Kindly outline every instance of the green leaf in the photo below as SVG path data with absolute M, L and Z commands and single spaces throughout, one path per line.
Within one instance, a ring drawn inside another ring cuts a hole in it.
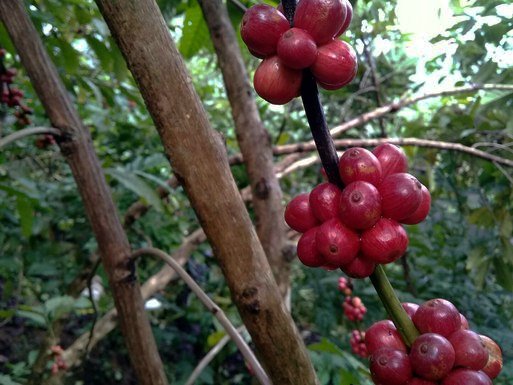
M 495 258 L 493 262 L 494 262 L 495 271 L 497 280 L 498 283 L 507 290 L 513 292 L 513 266 L 507 263 L 501 258 Z
M 33 322 L 37 325 L 40 326 L 45 327 L 47 326 L 47 322 L 44 316 L 44 315 L 39 312 L 34 310 L 30 310 L 30 307 L 27 307 L 27 310 L 23 310 L 19 309 L 16 311 L 16 315 L 19 317 L 25 318 Z
M 44 307 L 46 313 L 49 319 L 54 321 L 60 318 L 67 313 L 68 313 L 74 309 L 75 299 L 69 296 L 60 296 L 58 297 L 51 298 L 45 302 Z
M 29 199 L 26 199 L 20 196 L 17 196 L 16 201 L 17 205 L 17 209 L 20 220 L 21 230 L 22 234 L 25 238 L 29 238 L 32 234 L 33 221 L 34 215 L 34 209 Z
M 106 173 L 116 179 L 116 180 L 135 193 L 149 204 L 153 206 L 158 212 L 164 212 L 164 207 L 160 198 L 154 189 L 141 178 L 135 174 L 125 170 L 114 169 L 110 168 L 105 170 Z
M 63 40 L 57 40 L 57 43 L 60 49 L 61 53 L 61 64 L 62 62 L 67 73 L 74 73 L 78 69 L 79 63 L 79 58 L 78 54 L 75 49 L 71 45 L 71 44 Z
M 226 334 L 226 332 L 224 331 L 218 331 L 209 335 L 207 339 L 207 346 L 211 348 L 212 347 L 218 343 Z
M 182 31 L 182 36 L 179 42 L 179 49 L 184 58 L 188 59 L 195 55 L 200 50 L 203 48 L 211 49 L 212 44 L 210 39 L 210 35 L 200 7 L 197 3 L 194 6 L 190 7 L 186 10 L 183 30 Z
M 0 384 L 3 385 L 21 385 L 21 383 L 13 381 L 9 375 L 6 375 L 0 374 Z

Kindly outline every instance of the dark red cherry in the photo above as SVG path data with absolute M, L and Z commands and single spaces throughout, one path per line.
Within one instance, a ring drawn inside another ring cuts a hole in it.
M 322 256 L 318 250 L 316 242 L 316 235 L 319 227 L 314 227 L 305 232 L 300 238 L 298 242 L 297 249 L 297 254 L 300 261 L 305 265 L 309 267 L 318 267 L 323 266 L 325 262 Z
M 302 69 L 310 67 L 316 59 L 317 55 L 317 47 L 315 42 L 311 36 L 304 30 L 299 28 L 291 28 L 283 34 L 278 42 L 277 49 L 277 55 L 286 66 L 295 69 Z
M 294 26 L 306 30 L 312 36 L 316 43 L 320 45 L 327 42 L 332 39 L 341 28 L 346 18 L 346 7 L 342 0 L 300 0 L 296 8 L 294 19 Z
M 417 224 L 425 220 L 430 211 L 431 205 L 431 196 L 429 190 L 423 185 L 421 185 L 421 192 L 422 196 L 421 198 L 421 202 L 418 208 L 414 211 L 412 215 L 400 221 L 402 223 L 410 225 Z
M 285 220 L 288 225 L 293 229 L 299 232 L 303 233 L 319 224 L 319 222 L 314 215 L 310 205 L 308 193 L 304 193 L 297 196 L 290 201 L 285 210 Z
M 377 158 L 369 151 L 363 148 L 355 147 L 345 151 L 341 157 L 339 163 L 339 171 L 342 181 L 347 185 L 356 181 L 365 181 L 377 187 L 381 183 L 382 175 L 381 166 Z
M 313 75 L 322 87 L 328 89 L 337 89 L 351 82 L 356 75 L 358 66 L 356 54 L 353 48 L 347 42 L 336 39 L 319 47 L 316 59 L 311 68 Z
M 489 354 L 484 344 L 477 333 L 470 330 L 462 330 L 460 329 L 450 335 L 449 340 L 453 347 L 456 355 L 455 366 L 466 367 L 477 371 L 483 369 L 488 362 Z
M 356 278 L 360 279 L 368 277 L 374 272 L 376 264 L 373 262 L 366 259 L 361 256 L 358 256 L 349 263 L 342 266 L 341 269 L 345 274 L 352 278 Z
M 359 250 L 360 242 L 358 234 L 341 223 L 339 219 L 334 218 L 323 223 L 319 228 L 316 238 L 317 246 L 324 259 L 328 265 L 340 267 L 351 262 L 356 256 Z
M 422 199 L 422 193 L 421 191 L 422 185 L 413 175 L 406 173 L 395 173 L 384 178 L 381 184 L 378 188 L 382 198 L 382 212 L 384 217 L 390 218 L 400 222 L 414 214 L 415 210 L 419 207 Z
M 461 328 L 461 322 L 460 313 L 452 303 L 444 299 L 432 299 L 422 304 L 416 312 L 412 319 L 418 330 L 422 333 L 437 333 L 447 338 L 453 333 Z
M 443 379 L 453 368 L 455 360 L 455 352 L 453 347 L 449 341 L 444 337 L 438 334 L 432 333 L 427 333 L 419 336 L 414 342 L 411 347 L 410 354 L 410 358 L 414 373 L 424 379 L 435 381 Z
M 383 385 L 404 385 L 408 381 L 412 379 L 412 369 L 409 357 L 405 352 L 388 348 L 381 348 L 370 356 L 370 370 L 372 379 L 376 384 Z
M 386 264 L 394 261 L 401 257 L 406 251 L 409 242 L 408 237 L 404 229 L 400 224 L 393 220 L 385 218 L 381 218 L 373 227 L 363 232 L 361 236 L 361 252 L 366 258 L 376 263 Z
M 321 183 L 312 190 L 310 194 L 310 206 L 314 215 L 321 223 L 338 216 L 338 212 L 341 193 L 340 189 L 335 185 L 328 183 Z
M 299 95 L 302 78 L 302 71 L 292 69 L 284 65 L 276 55 L 265 59 L 261 62 L 254 74 L 254 88 L 258 95 L 270 103 L 280 105 L 287 103 Z
M 408 161 L 406 156 L 403 150 L 399 147 L 389 143 L 383 143 L 376 147 L 372 152 L 378 159 L 382 167 L 383 178 L 389 175 L 396 173 L 405 173 L 408 169 Z
M 369 354 L 371 355 L 378 350 L 384 347 L 407 352 L 407 348 L 402 340 L 400 335 L 392 321 L 388 320 L 382 320 L 375 323 L 369 328 L 367 330 L 365 334 L 365 343 Z
M 362 181 L 356 181 L 347 185 L 342 192 L 339 201 L 340 202 L 339 209 L 340 218 L 344 224 L 350 228 L 357 230 L 361 230 L 368 229 L 374 225 L 381 218 L 381 197 L 376 187 L 368 182 Z
M 446 376 L 441 383 L 443 385 L 492 385 L 492 381 L 484 372 L 480 371 L 475 371 L 468 369 L 456 369 Z

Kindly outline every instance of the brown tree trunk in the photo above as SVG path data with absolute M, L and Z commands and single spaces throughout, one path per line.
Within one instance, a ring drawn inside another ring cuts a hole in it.
M 89 133 L 81 121 L 61 80 L 24 8 L 22 0 L 0 0 L 0 16 L 15 46 L 25 68 L 53 126 L 62 130 L 63 134 L 58 140 L 62 152 L 71 168 L 84 204 L 85 210 L 96 238 L 104 266 L 108 276 L 121 326 L 132 362 L 140 384 L 153 385 L 165 385 L 167 382 L 145 310 L 139 285 L 126 262 L 131 252 L 127 238 L 124 232 L 114 203 L 106 182 Z
M 226 278 L 234 301 L 273 383 L 277 385 L 296 384 L 316 384 L 317 380 L 305 347 L 293 322 L 283 303 L 265 255 L 230 171 L 226 154 L 221 138 L 210 126 L 206 114 L 155 1 L 151 0 L 95 0 L 99 7 L 132 72 L 159 133 L 173 170 L 181 182 L 202 225 Z
M 221 69 L 235 124 L 235 129 L 239 145 L 250 180 L 252 193 L 252 200 L 256 219 L 257 233 L 270 263 L 282 295 L 286 294 L 289 288 L 290 262 L 286 260 L 284 250 L 286 235 L 286 228 L 283 215 L 282 194 L 278 180 L 274 172 L 272 146 L 269 134 L 262 124 L 257 107 L 249 77 L 245 67 L 235 33 L 225 6 L 221 0 L 198 0 L 208 26 Z

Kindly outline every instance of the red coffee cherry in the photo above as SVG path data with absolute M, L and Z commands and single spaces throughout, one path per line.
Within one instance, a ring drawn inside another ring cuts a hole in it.
M 376 187 L 369 183 L 364 181 L 355 181 L 346 186 L 342 192 L 339 201 L 339 210 L 340 218 L 344 224 L 350 228 L 359 230 L 368 229 L 374 225 L 381 218 L 381 197 Z
M 483 369 L 488 362 L 489 354 L 484 344 L 477 333 L 469 330 L 459 330 L 450 335 L 449 340 L 453 347 L 456 355 L 455 362 L 455 366 L 466 367 L 477 371 Z
M 312 190 L 310 194 L 310 206 L 314 215 L 321 223 L 338 216 L 338 211 L 341 193 L 340 189 L 335 185 L 328 183 L 321 183 Z
M 302 69 L 310 67 L 316 59 L 317 55 L 317 47 L 315 42 L 311 36 L 305 30 L 298 28 L 291 28 L 283 34 L 278 42 L 277 49 L 277 54 L 281 61 L 287 66 L 294 69 Z
M 309 202 L 309 193 L 304 193 L 297 196 L 290 201 L 285 210 L 285 220 L 288 225 L 293 229 L 299 232 L 303 233 L 312 228 L 320 224 L 314 215 Z
M 323 256 L 326 263 L 332 266 L 340 267 L 351 262 L 357 255 L 360 245 L 359 237 L 357 233 L 343 225 L 339 219 L 335 218 L 325 222 L 320 226 L 316 237 L 317 247 L 319 251 Z
M 418 208 L 414 211 L 412 215 L 400 221 L 402 223 L 410 225 L 417 224 L 425 220 L 430 211 L 431 205 L 431 196 L 429 190 L 423 185 L 421 185 L 421 202 Z
M 414 303 L 406 302 L 401 304 L 401 305 L 411 319 L 419 307 L 419 305 Z
M 258 95 L 270 103 L 279 105 L 287 103 L 299 95 L 302 78 L 302 71 L 289 68 L 282 63 L 276 55 L 265 59 L 261 62 L 254 74 L 254 88 Z
M 365 340 L 365 332 L 363 332 L 359 330 L 353 330 L 351 333 L 350 341 L 350 345 L 353 352 L 355 354 L 363 358 L 367 358 L 369 356 L 368 355 L 364 340 Z
M 438 383 L 439 382 L 434 382 L 423 379 L 417 378 L 412 378 L 411 380 L 406 383 L 406 385 L 437 385 Z
M 298 242 L 297 249 L 297 254 L 299 259 L 305 266 L 312 267 L 318 267 L 322 266 L 325 262 L 322 256 L 318 250 L 316 242 L 316 238 L 318 227 L 314 227 L 305 232 L 300 238 Z
M 339 31 L 336 33 L 336 37 L 337 37 L 343 34 L 348 28 L 351 22 L 353 15 L 353 9 L 351 4 L 349 0 L 344 0 L 344 4 L 346 8 L 346 16 L 344 20 L 343 24 Z
M 271 6 L 263 4 L 258 4 L 248 9 L 245 13 L 243 17 L 240 30 L 242 39 L 248 47 L 248 49 L 258 57 L 265 57 L 273 54 L 276 52 L 278 41 L 283 33 L 291 27 L 284 15 L 276 9 Z
M 343 41 L 335 39 L 326 44 L 319 47 L 316 59 L 311 67 L 311 71 L 321 87 L 328 89 L 338 89 L 345 85 L 349 84 L 354 78 L 357 72 L 357 58 L 354 49 L 347 43 Z
M 443 385 L 492 385 L 492 381 L 484 372 L 480 371 L 473 371 L 469 369 L 456 369 L 450 373 L 441 383 Z
M 353 182 L 358 181 L 365 181 L 377 187 L 380 183 L 382 178 L 382 173 L 381 166 L 377 158 L 369 151 L 363 148 L 354 147 L 345 151 L 341 157 L 339 163 L 339 173 L 344 184 L 348 185 Z
M 382 320 L 373 324 L 366 332 L 365 342 L 368 353 L 372 355 L 378 350 L 384 347 L 405 352 L 407 352 L 407 348 L 402 340 L 400 335 L 392 321 L 388 320 Z
M 412 319 L 418 330 L 422 333 L 437 333 L 447 338 L 453 333 L 461 328 L 461 321 L 460 314 L 454 305 L 450 302 L 444 299 L 432 299 L 422 304 L 416 312 Z
M 427 333 L 419 336 L 414 342 L 411 347 L 410 354 L 410 358 L 414 373 L 424 379 L 436 381 L 444 378 L 453 368 L 455 360 L 455 352 L 453 347 L 449 341 L 444 337 L 438 334 L 432 333 Z
M 381 348 L 370 356 L 370 370 L 372 379 L 376 384 L 383 385 L 403 385 L 412 379 L 412 369 L 409 357 L 405 352 L 388 348 Z
M 369 276 L 374 272 L 376 264 L 373 262 L 366 259 L 361 256 L 358 256 L 349 263 L 342 266 L 341 269 L 345 274 L 352 278 L 356 278 L 361 279 L 365 278 Z
M 488 362 L 482 370 L 489 378 L 493 379 L 497 377 L 502 370 L 503 362 L 502 353 L 501 349 L 497 343 L 490 338 L 481 334 L 480 337 L 486 348 L 489 354 Z
M 470 329 L 468 321 L 464 315 L 460 313 L 461 325 L 461 329 L 466 330 Z
M 403 150 L 399 147 L 392 144 L 387 143 L 383 143 L 376 147 L 372 152 L 380 162 L 382 168 L 383 178 L 389 175 L 396 173 L 405 173 L 408 169 L 408 161 L 406 156 Z
M 385 218 L 381 218 L 372 228 L 364 231 L 361 236 L 361 252 L 364 257 L 376 263 L 386 264 L 394 261 L 401 257 L 406 251 L 409 241 L 405 230 L 400 224 L 393 220 Z
M 300 0 L 296 8 L 294 19 L 294 26 L 306 30 L 312 36 L 316 43 L 320 45 L 327 42 L 332 39 L 341 28 L 345 20 L 346 14 L 346 8 L 342 0 Z
M 396 173 L 385 177 L 378 189 L 382 197 L 382 212 L 384 217 L 390 218 L 400 222 L 414 214 L 414 213 L 420 205 L 422 198 L 422 194 L 421 189 L 422 185 L 413 175 L 406 173 Z

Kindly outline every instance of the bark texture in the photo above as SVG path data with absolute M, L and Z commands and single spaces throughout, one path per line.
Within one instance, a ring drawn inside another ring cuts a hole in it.
M 167 382 L 162 365 L 145 311 L 140 289 L 133 273 L 126 263 L 131 252 L 129 244 L 118 216 L 117 210 L 106 182 L 89 133 L 81 121 L 66 90 L 35 29 L 25 10 L 21 0 L 0 0 L 0 16 L 15 46 L 25 68 L 52 124 L 64 133 L 57 139 L 61 150 L 71 168 L 84 204 L 85 210 L 96 238 L 104 266 L 108 276 L 117 310 L 120 315 L 120 324 L 139 383 L 146 385 L 165 385 Z
M 163 142 L 165 151 L 176 175 L 184 188 L 199 219 L 223 271 L 234 301 L 250 334 L 267 371 L 274 384 L 316 384 L 317 380 L 306 350 L 293 321 L 284 305 L 264 252 L 231 174 L 224 146 L 220 137 L 210 126 L 204 109 L 193 87 L 192 83 L 156 3 L 152 0 L 95 0 L 99 7 L 133 74 Z

